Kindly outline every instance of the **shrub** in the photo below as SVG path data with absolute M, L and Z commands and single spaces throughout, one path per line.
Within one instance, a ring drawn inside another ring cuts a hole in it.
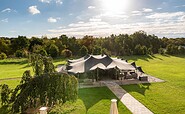
M 20 50 L 17 50 L 15 53 L 15 57 L 19 57 L 19 58 L 24 56 L 24 52 Z
M 88 54 L 88 50 L 86 46 L 82 46 L 80 50 L 80 55 L 83 56 L 87 55 Z
M 49 53 L 51 57 L 57 57 L 59 52 L 59 50 L 57 46 L 55 44 L 51 44 L 49 48 Z
M 7 57 L 7 55 L 6 54 L 2 52 L 1 54 L 0 52 L 0 57 L 1 61 L 2 59 L 6 59 Z
M 162 55 L 166 53 L 165 52 L 163 48 L 159 48 L 158 53 Z
M 72 56 L 72 52 L 70 50 L 66 49 L 64 49 L 61 53 L 62 56 L 67 57 L 71 57 Z

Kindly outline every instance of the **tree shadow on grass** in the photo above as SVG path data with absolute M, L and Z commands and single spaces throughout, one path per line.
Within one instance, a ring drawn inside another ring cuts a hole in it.
M 132 92 L 136 92 L 141 94 L 145 96 L 146 89 L 147 90 L 151 89 L 149 88 L 151 84 L 150 83 L 146 83 L 144 84 L 138 84 L 126 85 L 122 86 L 128 93 Z
M 155 55 L 136 55 L 132 56 L 126 56 L 122 58 L 133 61 L 136 61 L 140 59 L 141 60 L 148 61 L 152 59 L 156 59 L 163 60 L 163 59 Z
M 83 101 L 86 108 L 86 111 L 88 111 L 88 109 L 89 109 L 97 103 L 102 100 L 105 99 L 112 100 L 110 99 L 115 98 L 114 94 L 106 87 L 101 87 L 97 88 L 84 88 L 79 90 L 79 98 Z
M 16 61 L 12 60 L 8 61 L 9 60 L 5 61 L 1 61 L 0 64 L 0 65 L 13 64 L 17 64 L 21 65 L 29 63 L 28 62 L 28 60 L 22 60 L 18 61 L 20 60 Z

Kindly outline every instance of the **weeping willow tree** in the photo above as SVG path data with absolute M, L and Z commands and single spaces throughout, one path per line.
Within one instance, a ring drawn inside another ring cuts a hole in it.
M 78 85 L 77 79 L 73 76 L 66 74 L 60 74 L 56 72 L 55 71 L 54 66 L 52 62 L 52 58 L 47 57 L 39 55 L 34 54 L 30 56 L 30 64 L 32 65 L 34 73 L 34 76 L 31 76 L 31 74 L 29 70 L 25 71 L 23 74 L 22 78 L 19 85 L 11 92 L 5 94 L 4 96 L 10 96 L 12 97 L 5 99 L 4 97 L 5 104 L 11 104 L 13 113 L 24 112 L 29 108 L 35 108 L 39 106 L 46 106 L 50 107 L 59 102 L 60 103 L 64 103 L 67 101 L 74 101 L 77 99 L 78 91 Z M 3 89 L 7 89 L 9 87 L 7 87 Z

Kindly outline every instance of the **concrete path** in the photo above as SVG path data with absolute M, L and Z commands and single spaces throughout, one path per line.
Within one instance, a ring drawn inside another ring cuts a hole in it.
M 114 82 L 108 81 L 104 81 L 105 85 L 114 93 L 127 108 L 134 114 L 154 114 L 142 104 L 133 97 L 128 93 L 121 87 L 117 84 Z

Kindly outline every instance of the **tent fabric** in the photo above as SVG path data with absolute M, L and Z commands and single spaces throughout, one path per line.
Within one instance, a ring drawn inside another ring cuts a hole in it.
M 98 68 L 105 70 L 108 69 L 114 68 L 116 67 L 121 70 L 136 70 L 136 68 L 129 63 L 128 63 L 125 61 L 120 59 L 114 58 L 112 58 L 107 55 L 88 55 L 86 56 L 85 56 L 79 59 L 73 60 L 68 60 L 67 72 L 68 71 L 70 73 L 82 73 L 97 69 Z

